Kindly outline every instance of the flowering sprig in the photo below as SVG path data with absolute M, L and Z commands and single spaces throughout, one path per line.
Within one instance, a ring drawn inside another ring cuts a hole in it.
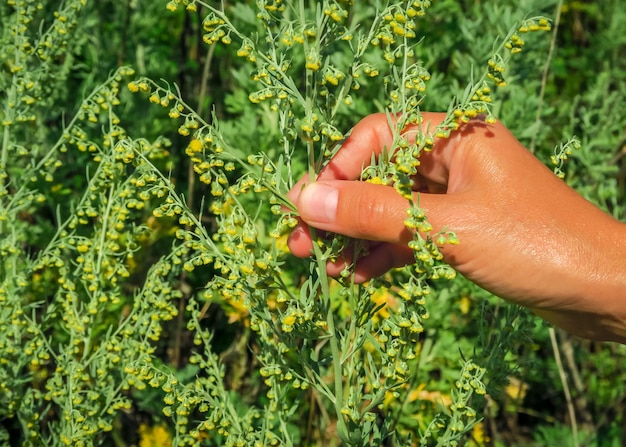
M 493 123 L 496 119 L 493 112 L 492 95 L 493 89 L 506 87 L 507 83 L 505 74 L 512 56 L 522 52 L 526 42 L 521 36 L 530 32 L 545 31 L 550 31 L 552 25 L 548 18 L 540 16 L 525 19 L 513 25 L 506 36 L 494 50 L 487 64 L 487 68 L 477 81 L 470 81 L 462 95 L 451 102 L 445 119 L 438 127 L 436 136 L 440 138 L 446 138 L 463 124 L 479 116 L 484 116 L 486 123 Z
M 581 143 L 579 139 L 574 136 L 566 142 L 559 145 L 554 148 L 554 153 L 550 158 L 551 162 L 554 166 L 554 172 L 559 178 L 563 179 L 565 176 L 565 172 L 563 171 L 563 167 L 565 163 L 574 150 L 577 150 L 581 148 Z
M 203 306 L 200 301 L 232 303 L 249 311 L 249 327 L 258 335 L 260 372 L 267 390 L 262 434 L 241 438 L 241 429 L 233 430 L 237 438 L 230 438 L 233 415 L 227 411 L 208 418 L 189 430 L 199 436 L 206 431 L 217 430 L 235 444 L 270 438 L 287 445 L 295 443 L 286 427 L 296 410 L 292 403 L 313 388 L 335 416 L 339 436 L 346 445 L 369 445 L 382 442 L 393 433 L 394 420 L 380 420 L 377 411 L 385 412 L 389 396 L 400 399 L 419 356 L 419 347 L 430 315 L 426 306 L 434 279 L 455 277 L 454 271 L 443 263 L 439 245 L 459 242 L 453 232 L 434 233 L 413 191 L 421 152 L 432 150 L 436 139 L 448 137 L 452 128 L 425 129 L 419 109 L 430 75 L 416 55 L 417 22 L 431 4 L 427 1 L 401 1 L 389 5 L 372 19 L 369 27 L 349 27 L 352 1 L 325 1 L 312 11 L 301 2 L 259 0 L 257 6 L 259 37 L 236 29 L 225 10 L 201 1 L 171 0 L 167 6 L 171 11 L 183 6 L 192 11 L 201 6 L 206 13 L 202 22 L 205 44 L 238 45 L 237 56 L 245 60 L 256 88 L 248 95 L 251 103 L 264 105 L 264 113 L 272 112 L 280 128 L 278 159 L 263 151 L 253 152 L 237 146 L 226 138 L 215 115 L 207 122 L 187 105 L 177 90 L 142 77 L 128 85 L 130 91 L 146 93 L 150 102 L 168 108 L 170 117 L 180 122 L 178 133 L 188 140 L 185 151 L 202 183 L 207 185 L 214 230 L 211 234 L 166 176 L 157 173 L 162 204 L 153 209 L 153 216 L 175 218 L 182 227 L 175 233 L 180 243 L 174 251 L 180 264 L 188 271 L 210 267 L 212 275 L 202 295 L 190 298 L 188 309 L 194 322 L 189 326 L 205 349 L 194 357 L 196 364 L 214 365 L 208 336 L 195 314 Z M 326 263 L 338 259 L 345 250 L 354 250 L 355 261 L 368 248 L 333 235 L 319 235 L 312 227 L 313 255 L 303 277 L 289 277 L 284 269 L 287 258 L 280 241 L 297 223 L 296 210 L 286 197 L 304 160 L 311 182 L 337 151 L 344 137 L 339 119 L 353 107 L 352 93 L 380 75 L 387 91 L 389 124 L 394 136 L 392 146 L 363 170 L 362 180 L 390 185 L 408 200 L 406 226 L 416 235 L 409 245 L 415 252 L 415 265 L 403 273 L 393 273 L 396 286 L 379 279 L 364 285 L 354 285 L 353 264 L 346 267 L 337 282 L 326 275 Z M 484 394 L 483 369 L 467 360 L 462 368 L 459 392 L 453 394 L 454 409 L 438 417 L 421 441 L 427 443 L 437 430 L 437 440 L 457 440 L 477 420 L 469 405 L 473 394 Z M 381 309 L 372 298 L 383 287 L 393 291 L 398 303 L 387 311 L 387 319 L 375 318 Z M 490 90 L 482 79 L 467 103 L 488 103 Z M 178 437 L 189 429 L 188 409 L 177 415 Z M 461 116 L 451 114 L 450 124 L 473 114 L 468 107 Z M 511 48 L 520 49 L 522 40 L 509 36 Z M 178 395 L 188 392 L 185 384 Z M 333 57 L 339 51 L 344 57 Z
M 346 246 L 336 238 L 314 244 L 314 261 L 311 265 L 311 276 L 300 285 L 300 292 L 293 291 L 281 278 L 282 253 L 262 247 L 263 237 L 251 216 L 262 212 L 256 205 L 251 212 L 246 194 L 259 195 L 269 191 L 271 210 L 281 216 L 271 234 L 278 237 L 298 222 L 277 208 L 294 181 L 292 164 L 299 145 L 306 147 L 310 177 L 314 175 L 333 154 L 343 136 L 334 124 L 341 105 L 349 107 L 351 103 L 349 92 L 360 87 L 358 78 L 379 76 L 379 69 L 361 60 L 373 41 L 383 40 L 384 50 L 403 57 L 400 68 L 392 63 L 388 85 L 401 84 L 390 96 L 399 111 L 415 111 L 429 74 L 411 59 L 413 55 L 409 41 L 415 35 L 413 17 L 421 17 L 427 2 L 413 2 L 391 7 L 366 32 L 354 33 L 342 25 L 348 13 L 343 4 L 330 2 L 319 9 L 311 23 L 303 14 L 299 21 L 279 20 L 284 8 L 261 2 L 258 15 L 270 44 L 264 46 L 244 36 L 234 28 L 224 12 L 208 5 L 209 15 L 204 19 L 205 42 L 231 44 L 236 38 L 242 43 L 237 53 L 255 67 L 251 78 L 262 87 L 249 97 L 254 104 L 269 101 L 284 131 L 281 140 L 284 150 L 279 163 L 275 164 L 262 153 L 246 156 L 222 138 L 216 116 L 210 125 L 196 115 L 175 92 L 143 78 L 128 85 L 131 90 L 147 92 L 151 102 L 170 108 L 170 117 L 183 121 L 178 133 L 191 138 L 186 150 L 201 181 L 210 184 L 211 208 L 217 219 L 216 245 L 192 217 L 185 217 L 188 211 L 170 190 L 168 202 L 179 211 L 179 223 L 195 227 L 182 239 L 196 240 L 208 250 L 205 258 L 212 262 L 217 273 L 207 286 L 208 297 L 218 295 L 224 300 L 243 300 L 250 311 L 250 327 L 260 335 L 262 369 L 272 412 L 279 410 L 286 383 L 293 382 L 293 388 L 303 390 L 312 386 L 332 403 L 336 413 L 341 437 L 346 443 L 357 445 L 388 436 L 392 425 L 377 426 L 373 412 L 390 392 L 406 381 L 409 368 L 407 362 L 417 358 L 411 344 L 417 343 L 428 315 L 421 297 L 428 294 L 428 286 L 422 277 L 411 279 L 403 288 L 404 304 L 379 327 L 372 322 L 376 308 L 371 299 L 377 288 L 352 285 L 348 271 L 338 297 L 349 303 L 350 325 L 340 320 L 333 309 L 333 292 L 326 274 L 325 261 L 335 258 Z M 305 87 L 303 92 L 295 85 L 294 72 L 300 69 L 277 48 L 281 45 L 291 49 L 298 45 L 303 56 Z M 351 58 L 351 65 L 339 67 L 326 58 L 326 45 L 344 41 Z M 317 359 L 306 354 L 326 344 L 331 364 L 332 386 L 327 385 Z M 368 340 L 377 340 L 367 362 L 360 354 L 360 347 Z M 286 355 L 297 348 L 303 354 L 297 367 Z M 396 50 L 391 48 L 393 41 L 383 39 L 391 31 L 401 42 Z M 235 170 L 243 173 L 233 185 L 226 172 Z M 289 131 L 293 124 L 299 129 L 296 134 Z M 184 267 L 195 268 L 189 259 Z M 369 428 L 361 431 L 362 423 Z
M 183 294 L 169 285 L 173 262 L 167 257 L 155 262 L 143 287 L 137 290 L 134 301 L 123 290 L 136 267 L 135 257 L 145 243 L 151 229 L 137 222 L 152 197 L 142 189 L 158 179 L 136 155 L 152 160 L 163 158 L 168 143 L 162 138 L 152 141 L 131 138 L 122 127 L 115 110 L 120 103 L 120 86 L 124 77 L 133 73 L 131 69 L 122 66 L 84 98 L 74 116 L 64 125 L 58 139 L 42 154 L 31 154 L 31 164 L 19 171 L 20 158 L 7 160 L 7 172 L 23 172 L 11 179 L 12 190 L 1 199 L 3 215 L 0 232 L 11 237 L 3 238 L 0 287 L 3 321 L 11 321 L 10 325 L 0 325 L 0 343 L 3 361 L 0 371 L 4 383 L 10 383 L 8 377 L 25 377 L 38 384 L 20 395 L 20 388 L 3 390 L 2 417 L 14 419 L 30 429 L 25 434 L 24 445 L 92 445 L 93 440 L 112 430 L 116 414 L 131 407 L 129 392 L 146 388 L 147 374 L 144 366 L 152 361 L 155 343 L 160 340 L 163 323 L 175 317 L 179 311 L 174 303 Z M 64 185 L 58 174 L 67 152 L 72 152 L 86 163 L 85 191 L 77 195 L 71 206 L 58 207 L 56 229 L 36 253 L 27 253 L 17 238 L 29 235 L 18 213 L 33 210 L 42 185 Z M 17 125 L 8 127 L 10 145 L 20 134 Z M 124 306 L 128 311 L 121 319 L 119 312 Z

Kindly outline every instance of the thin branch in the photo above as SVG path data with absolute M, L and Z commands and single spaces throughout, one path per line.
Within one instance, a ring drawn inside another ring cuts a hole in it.
M 216 45 L 212 44 L 209 48 L 205 61 L 203 68 L 202 78 L 200 85 L 200 91 L 198 97 L 198 103 L 197 110 L 199 115 L 202 116 L 204 109 L 205 98 L 207 95 L 208 82 L 210 78 L 211 74 L 211 70 L 210 70 Z
M 559 0 L 557 7 L 552 36 L 548 53 L 545 63 L 543 71 L 538 103 L 535 117 L 535 121 L 533 125 L 534 130 L 529 148 L 529 149 L 533 154 L 535 151 L 536 143 L 541 121 L 541 114 L 543 107 L 546 87 L 552 59 L 554 55 L 561 17 L 561 13 L 563 5 L 563 0 Z
M 566 400 L 572 431 L 574 447 L 580 447 L 576 417 L 576 414 L 570 391 L 565 371 L 562 363 L 559 346 L 556 337 L 556 332 L 554 328 L 550 328 L 549 332 L 553 351 L 564 393 Z

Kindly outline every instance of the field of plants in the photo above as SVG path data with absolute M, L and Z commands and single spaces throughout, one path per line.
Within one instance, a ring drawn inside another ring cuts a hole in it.
M 460 122 L 483 114 L 487 121 L 501 120 L 527 148 L 588 200 L 626 223 L 626 10 L 620 0 L 0 0 L 0 445 L 17 446 L 612 446 L 626 445 L 626 348 L 620 344 L 586 341 L 553 328 L 528 312 L 480 289 L 442 262 L 438 245 L 458 242 L 454 233 L 433 233 L 418 203 L 407 200 L 416 263 L 359 285 L 350 266 L 336 278 L 328 277 L 325 264 L 350 248 L 357 258 L 363 247 L 338 235 L 312 233 L 316 241 L 311 259 L 298 259 L 288 251 L 287 237 L 299 221 L 287 193 L 303 175 L 313 179 L 360 119 L 377 111 L 396 115 L 394 157 L 382 158 L 363 172 L 363 181 L 388 182 L 407 197 L 420 153 L 431 149 L 433 138 L 447 138 Z M 422 131 L 411 144 L 402 134 L 403 127 L 421 122 L 421 111 L 448 112 L 447 127 Z

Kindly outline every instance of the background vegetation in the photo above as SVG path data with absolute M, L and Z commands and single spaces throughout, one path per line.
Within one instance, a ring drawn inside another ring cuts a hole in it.
M 143 201 L 141 183 L 152 171 L 140 163 L 118 166 L 139 152 L 164 174 L 196 215 L 210 206 L 210 187 L 199 181 L 185 152 L 188 143 L 167 111 L 126 90 L 127 81 L 143 76 L 168 82 L 208 122 L 218 118 L 222 135 L 245 153 L 271 152 L 279 136 L 268 110 L 250 103 L 248 96 L 255 89 L 249 65 L 236 55 L 238 46 L 203 43 L 203 11 L 167 10 L 163 1 L 127 0 L 45 2 L 10 0 L 0 3 L 0 130 L 3 136 L 0 229 L 0 438 L 6 445 L 169 445 L 179 442 L 180 427 L 195 415 L 168 414 L 168 388 L 192 382 L 201 373 L 191 361 L 196 345 L 186 310 L 190 298 L 201 304 L 201 327 L 212 334 L 215 369 L 225 371 L 223 388 L 233 406 L 227 410 L 246 418 L 250 409 L 267 405 L 266 386 L 260 372 L 258 344 L 246 306 L 204 294 L 212 269 L 176 270 L 176 232 L 183 227 L 177 219 L 155 219 L 156 197 Z M 533 0 L 513 1 L 437 0 L 419 23 L 416 54 L 431 74 L 422 109 L 444 111 L 493 53 L 493 42 L 505 35 L 515 21 L 538 13 L 554 18 L 553 32 L 528 37 L 524 52 L 512 60 L 507 87 L 494 93 L 495 113 L 532 152 L 549 165 L 556 146 L 577 134 L 582 144 L 565 166 L 565 180 L 583 195 L 622 221 L 626 221 L 625 191 L 626 171 L 626 12 L 618 0 L 579 1 Z M 463 355 L 485 352 L 491 356 L 481 359 L 490 376 L 488 394 L 478 405 L 484 418 L 464 439 L 470 445 L 589 445 L 616 446 L 626 444 L 626 351 L 623 346 L 579 340 L 559 331 L 554 343 L 546 326 L 459 278 L 436 286 L 428 306 L 431 317 L 421 340 L 420 383 L 412 383 L 397 418 L 397 430 L 411 432 L 448 401 Z M 329 445 L 336 441 L 330 421 L 324 430 L 311 428 L 324 410 L 311 402 L 300 405 L 292 421 L 307 421 L 307 428 L 289 427 L 301 436 L 301 445 Z M 353 95 L 354 111 L 339 118 L 343 133 L 360 117 L 381 110 L 386 102 L 373 78 Z M 252 35 L 257 32 L 255 1 L 224 2 L 236 26 Z M 100 149 L 128 137 L 133 140 L 129 152 L 108 153 Z M 512 349 L 500 353 L 490 340 L 502 340 L 510 332 Z M 292 279 L 307 276 L 307 266 L 293 263 L 288 273 Z M 355 2 L 355 14 L 374 14 L 373 2 Z M 206 445 L 221 445 L 223 437 L 199 439 Z M 216 225 L 207 214 L 202 221 L 208 232 Z M 138 371 L 145 364 L 154 365 L 151 374 Z M 118 198 L 125 210 L 111 209 Z

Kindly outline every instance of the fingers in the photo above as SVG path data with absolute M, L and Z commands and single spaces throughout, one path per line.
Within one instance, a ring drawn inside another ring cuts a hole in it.
M 298 208 L 303 222 L 319 230 L 342 234 L 358 240 L 375 241 L 369 247 L 369 254 L 357 260 L 354 280 L 358 283 L 380 275 L 392 268 L 399 267 L 414 262 L 413 253 L 406 244 L 415 236 L 404 224 L 410 203 L 392 187 L 362 182 L 335 180 L 331 181 L 319 181 L 305 186 L 294 202 Z M 444 225 L 447 229 L 454 230 L 454 219 L 458 220 L 459 213 L 453 211 L 463 208 L 456 205 L 463 200 L 463 195 L 454 196 L 437 194 L 415 193 L 415 199 L 425 211 L 435 232 L 442 230 Z M 311 256 L 312 242 L 307 225 L 301 225 L 293 231 L 289 239 L 289 247 L 293 254 L 300 257 Z M 327 266 L 328 273 L 334 276 L 338 275 L 346 265 L 352 262 L 349 253 L 344 253 L 344 258 Z M 454 256 L 453 249 L 446 248 L 447 256 Z
M 304 187 L 295 201 L 303 221 L 309 225 L 321 230 L 345 235 L 357 239 L 398 244 L 406 244 L 413 238 L 413 234 L 405 227 L 409 202 L 392 187 L 361 182 L 334 180 L 335 181 L 319 181 Z M 463 201 L 464 194 L 448 195 L 420 193 L 415 193 L 415 200 L 425 212 L 435 232 L 442 230 L 444 226 L 453 230 L 454 222 L 459 220 L 455 210 L 459 210 L 459 203 Z M 292 239 L 293 243 L 297 244 L 299 239 L 311 238 L 305 229 L 298 229 Z
M 302 222 L 321 230 L 341 234 L 354 238 L 380 242 L 369 255 L 357 262 L 356 273 L 358 278 L 369 278 L 383 273 L 388 269 L 412 262 L 412 253 L 405 245 L 414 237 L 404 224 L 409 203 L 391 187 L 352 181 L 360 178 L 363 168 L 371 162 L 372 156 L 376 157 L 393 144 L 393 123 L 387 114 L 377 114 L 366 117 L 357 124 L 338 152 L 323 169 L 315 183 L 307 185 L 308 178 L 301 179 L 288 194 L 298 209 Z M 467 142 L 475 138 L 467 138 L 468 134 L 485 132 L 488 126 L 482 122 L 466 125 L 467 129 L 453 134 L 451 138 L 439 140 L 435 139 L 433 150 L 420 155 L 421 166 L 415 179 L 421 208 L 426 211 L 429 222 L 437 232 L 445 228 L 453 230 L 452 225 L 455 214 L 450 212 L 463 197 L 459 194 L 466 175 L 456 175 L 456 180 L 449 178 L 454 164 L 467 167 L 477 164 L 473 157 L 466 158 L 469 151 Z M 300 257 L 310 256 L 312 248 L 311 236 L 306 225 L 302 224 L 293 231 L 288 242 L 293 254 Z M 422 127 L 425 131 L 432 130 L 441 123 L 446 115 L 439 113 L 424 113 Z M 346 264 L 341 262 L 328 266 L 328 274 L 338 274 Z M 403 131 L 411 141 L 419 133 L 413 127 Z M 456 194 L 441 195 L 447 192 Z
M 402 267 L 414 262 L 414 252 L 405 244 L 378 243 L 370 245 L 369 249 L 366 255 L 359 257 L 356 261 L 353 280 L 358 284 L 382 275 L 390 269 Z M 312 251 L 312 241 L 307 226 L 301 225 L 292 232 L 289 238 L 288 243 L 291 251 L 295 256 L 303 258 L 310 256 Z M 327 273 L 331 276 L 339 276 L 347 265 L 353 264 L 354 260 L 348 251 L 333 262 L 329 261 L 327 264 Z
M 407 200 L 403 198 L 391 187 L 361 182 L 334 180 L 336 181 L 319 181 L 304 187 L 296 202 L 301 218 L 309 225 L 322 230 L 346 235 L 353 238 L 396 243 L 406 243 L 413 237 L 404 225 L 408 205 Z
M 401 267 L 415 262 L 414 251 L 405 245 L 401 245 L 385 243 L 379 243 L 370 247 L 366 255 L 362 255 L 355 260 L 349 254 L 332 262 L 327 262 L 327 273 L 331 276 L 340 276 L 345 267 L 355 262 L 353 270 L 354 275 L 352 279 L 355 283 L 359 284 L 382 275 L 390 269 Z
M 393 134 L 386 114 L 380 113 L 365 117 L 355 126 L 341 148 L 320 173 L 318 180 L 356 180 L 360 178 L 363 167 L 368 166 L 371 161 L 372 153 L 377 157 L 382 151 L 391 146 L 393 139 Z
M 301 223 L 291 232 L 288 238 L 288 246 L 292 254 L 300 258 L 305 258 L 311 256 L 313 247 L 312 244 L 312 239 L 307 225 Z
M 372 278 L 379 277 L 391 269 L 401 267 L 415 262 L 414 252 L 408 246 L 384 243 L 380 243 L 371 249 L 368 255 L 358 260 L 356 266 L 354 276 L 354 280 L 357 284 L 362 283 Z
M 393 142 L 392 117 L 383 113 L 366 116 L 355 126 L 341 148 L 320 173 L 318 180 L 356 180 L 360 178 L 363 168 L 370 164 L 372 156 L 378 157 L 385 150 L 391 148 Z M 445 114 L 423 112 L 423 129 L 434 129 L 445 118 Z M 410 141 L 414 140 L 416 132 L 409 129 L 403 130 L 408 136 Z

